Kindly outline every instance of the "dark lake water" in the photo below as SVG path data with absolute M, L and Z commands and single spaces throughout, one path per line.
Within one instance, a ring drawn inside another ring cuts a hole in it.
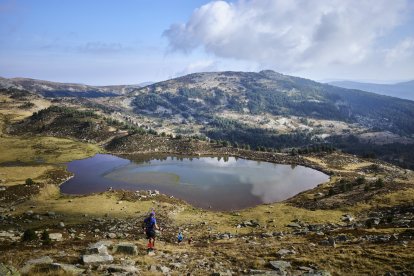
M 329 176 L 321 172 L 307 167 L 276 164 L 267 162 L 255 161 L 232 157 L 157 157 L 130 157 L 126 159 L 106 154 L 98 154 L 91 158 L 73 161 L 68 164 L 68 170 L 74 173 L 74 177 L 61 185 L 61 192 L 69 194 L 85 194 L 104 191 L 111 187 L 115 189 L 125 189 L 133 191 L 142 190 L 158 190 L 162 193 L 182 199 L 195 206 L 203 208 L 211 208 L 217 210 L 235 210 L 253 206 L 264 203 L 270 203 L 284 200 L 329 180 Z

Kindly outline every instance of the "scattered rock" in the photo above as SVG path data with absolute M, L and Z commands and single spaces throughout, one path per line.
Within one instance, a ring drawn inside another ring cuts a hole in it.
M 62 241 L 63 237 L 61 233 L 50 233 L 49 236 L 50 240 L 55 241 Z
M 127 273 L 127 275 L 134 275 L 138 273 L 140 271 L 135 266 L 131 265 L 124 265 L 126 266 L 120 265 L 111 265 L 106 268 L 110 273 Z
M 71 264 L 64 264 L 56 263 L 52 263 L 54 270 L 61 270 L 72 275 L 79 275 L 83 273 L 84 273 L 85 269 L 83 269 Z
M 115 246 L 115 252 L 120 253 L 131 255 L 137 255 L 138 253 L 138 249 L 136 245 L 131 243 L 121 243 Z
M 88 255 L 83 255 L 82 258 L 83 263 L 86 264 L 102 263 L 111 262 L 114 260 L 112 255 L 106 254 L 101 255 L 97 254 L 92 254 Z
M 292 250 L 285 249 L 281 249 L 276 253 L 281 257 L 282 257 L 286 255 L 291 255 L 296 254 L 296 251 Z
M 279 273 L 283 275 L 287 274 L 286 273 L 286 269 L 291 267 L 291 266 L 290 262 L 284 261 L 270 261 L 270 264 L 273 268 L 275 270 Z
M 107 236 L 109 238 L 114 239 L 118 236 L 114 233 L 108 233 Z
M 96 254 L 107 255 L 108 253 L 108 247 L 103 244 L 99 242 L 89 246 L 86 250 L 86 254 Z
M 53 263 L 53 259 L 48 256 L 44 256 L 36 259 L 32 259 L 28 260 L 25 264 L 20 270 L 20 272 L 24 274 L 28 274 L 32 268 L 33 268 L 37 265 L 51 264 Z
M 169 268 L 165 266 L 159 266 L 157 267 L 159 271 L 160 271 L 164 274 L 169 274 L 170 272 L 170 268 Z
M 265 238 L 273 237 L 273 233 L 269 232 L 264 232 L 266 233 L 262 233 L 261 235 L 264 239 Z
M 291 224 L 290 222 L 287 226 L 287 227 L 296 228 L 301 228 L 302 226 L 297 223 L 293 222 Z
M 354 217 L 349 214 L 344 214 L 346 215 L 343 215 L 341 220 L 344 222 L 350 222 L 354 221 Z

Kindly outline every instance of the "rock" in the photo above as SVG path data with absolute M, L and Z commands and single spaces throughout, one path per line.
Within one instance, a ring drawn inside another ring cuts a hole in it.
M 354 221 L 354 219 L 350 214 L 347 214 L 343 215 L 343 216 L 341 220 L 344 222 L 350 222 Z
M 32 215 L 33 215 L 33 211 L 31 210 L 27 211 L 24 213 L 29 216 Z
M 320 271 L 313 271 L 304 273 L 303 276 L 331 276 L 330 272 L 322 270 L 318 270 Z
M 184 266 L 184 265 L 178 262 L 174 262 L 176 263 L 170 263 L 169 265 L 174 268 L 179 269 Z
M 24 274 L 28 274 L 32 268 L 33 268 L 37 265 L 51 264 L 53 263 L 53 259 L 48 256 L 44 256 L 36 259 L 32 259 L 28 260 L 25 264 L 20 270 L 20 272 Z
M 90 246 L 86 249 L 86 254 L 97 254 L 106 255 L 108 254 L 108 250 L 106 245 L 97 243 Z
M 231 237 L 231 235 L 227 233 L 222 233 L 224 234 L 220 234 L 218 237 L 218 239 L 230 239 Z
M 154 265 L 150 265 L 148 268 L 149 271 L 153 273 L 156 273 L 157 271 L 157 267 Z
M 53 263 L 52 265 L 55 271 L 56 270 L 61 270 L 71 275 L 81 275 L 83 272 L 84 274 L 85 269 L 83 269 L 71 264 L 67 264 Z
M 158 266 L 159 271 L 160 271 L 164 274 L 169 274 L 170 272 L 170 268 L 169 268 L 165 266 Z
M 112 255 L 106 254 L 101 255 L 97 254 L 91 254 L 89 255 L 84 255 L 82 256 L 82 260 L 84 264 L 89 264 L 100 263 L 111 262 L 114 260 Z
M 59 222 L 59 226 L 60 228 L 64 228 L 65 226 L 66 225 L 62 222 Z
M 140 271 L 135 266 L 131 265 L 124 265 L 126 266 L 120 265 L 111 265 L 106 268 L 109 271 L 107 272 L 116 273 L 127 273 L 127 275 L 134 275 L 138 273 Z
M 107 236 L 109 238 L 114 239 L 118 236 L 114 233 L 108 233 Z
M 131 243 L 121 243 L 117 245 L 116 244 L 115 250 L 117 253 L 121 253 L 131 255 L 137 255 L 138 253 L 138 249 L 136 245 Z
M 240 224 L 243 227 L 256 227 L 260 226 L 258 222 L 253 220 L 249 220 L 251 221 L 245 221 Z
M 287 227 L 296 228 L 301 228 L 302 226 L 297 223 L 293 222 L 291 224 L 290 222 L 287 226 Z
M 283 237 L 284 235 L 284 233 L 283 232 L 279 232 L 275 231 L 277 232 L 273 232 L 273 236 L 278 237 Z
M 50 240 L 55 241 L 60 241 L 64 238 L 63 237 L 61 233 L 50 233 L 49 236 Z
M 12 266 L 3 264 L 4 263 L 0 263 L 0 275 L 3 276 L 17 276 L 21 274 L 17 271 L 17 269 Z
M 286 255 L 292 254 L 292 255 L 297 253 L 293 250 L 284 249 L 280 249 L 277 253 L 278 255 L 282 257 Z
M 335 241 L 341 242 L 345 242 L 349 240 L 350 240 L 347 235 L 343 234 L 339 235 L 335 238 Z
M 313 272 L 315 270 L 313 268 L 305 266 L 300 266 L 299 269 L 300 270 L 309 272 Z
M 0 239 L 3 238 L 13 239 L 15 237 L 14 233 L 9 232 L 5 231 L 0 231 Z
M 148 256 L 155 256 L 156 255 L 154 251 L 149 251 L 148 254 Z
M 284 261 L 270 261 L 270 265 L 279 273 L 283 275 L 287 274 L 286 273 L 286 269 L 291 267 L 291 266 L 290 262 Z
M 47 216 L 52 217 L 54 217 L 56 215 L 55 212 L 49 211 L 48 213 L 47 211 Z
M 264 232 L 266 233 L 262 233 L 261 235 L 264 239 L 265 238 L 273 237 L 273 233 L 269 232 Z

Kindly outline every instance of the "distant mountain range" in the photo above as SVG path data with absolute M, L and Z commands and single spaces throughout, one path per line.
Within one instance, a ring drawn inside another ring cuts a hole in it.
M 396 97 L 405 99 L 414 100 L 414 80 L 410 81 L 391 84 L 384 84 L 368 83 L 349 81 L 337 81 L 329 82 L 329 84 L 340 87 L 345 88 L 352 89 L 356 89 L 365 91 L 372 92 L 384 95 Z
M 91 98 L 96 97 L 103 97 L 123 95 L 141 87 L 140 85 L 122 85 L 100 86 L 94 86 L 81 84 L 65 83 L 52 82 L 27 78 L 0 78 L 0 88 L 9 88 L 11 87 L 31 91 L 42 95 L 46 97 L 87 97 Z

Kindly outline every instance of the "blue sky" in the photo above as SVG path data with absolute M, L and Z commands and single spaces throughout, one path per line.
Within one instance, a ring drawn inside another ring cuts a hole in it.
M 252 71 L 271 69 L 284 73 L 320 80 L 342 79 L 386 81 L 414 79 L 414 25 L 413 4 L 408 0 L 325 1 L 321 0 L 237 0 L 233 1 L 147 0 L 86 0 L 40 0 L 36 1 L 0 0 L 0 77 L 28 77 L 56 81 L 104 85 L 109 84 L 133 84 L 148 81 L 158 81 L 198 71 L 219 71 L 223 70 Z

